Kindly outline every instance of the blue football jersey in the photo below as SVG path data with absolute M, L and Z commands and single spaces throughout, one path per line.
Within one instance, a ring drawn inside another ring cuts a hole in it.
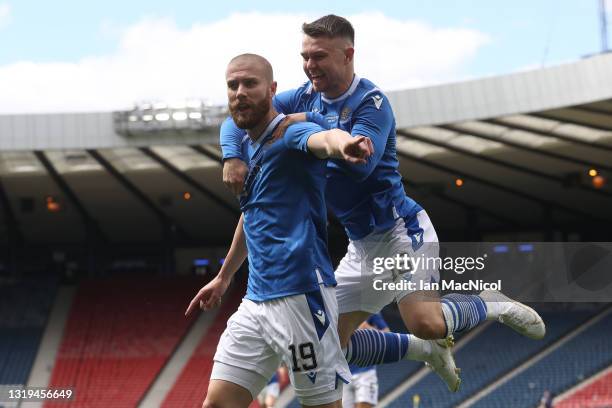
M 375 151 L 366 165 L 356 165 L 337 160 L 328 160 L 326 199 L 329 206 L 344 227 L 350 239 L 355 240 L 360 239 L 373 232 L 380 232 L 392 228 L 397 217 L 411 217 L 422 209 L 417 203 L 405 194 L 396 153 L 396 141 L 395 122 L 391 106 L 385 95 L 370 81 L 355 76 L 349 89 L 338 98 L 328 99 L 314 90 L 309 81 L 299 88 L 278 94 L 273 101 L 277 110 L 286 114 L 300 112 L 315 112 L 329 128 L 340 128 L 355 136 L 360 135 L 369 137 L 373 143 Z M 220 138 L 224 158 L 240 157 L 240 142 L 245 134 L 229 119 L 222 124 Z
M 266 143 L 276 126 L 285 116 L 281 114 L 274 119 L 255 143 L 247 136 L 242 140 L 241 157 L 250 167 L 240 201 L 241 210 L 244 214 L 244 229 L 248 251 L 249 273 L 246 298 L 257 302 L 318 290 L 319 284 L 336 285 L 333 270 L 327 250 L 326 209 L 324 194 L 326 179 L 326 161 L 318 159 L 307 151 L 307 141 L 310 136 L 322 130 L 320 126 L 307 122 L 293 125 L 288 128 L 283 138 L 270 144 Z

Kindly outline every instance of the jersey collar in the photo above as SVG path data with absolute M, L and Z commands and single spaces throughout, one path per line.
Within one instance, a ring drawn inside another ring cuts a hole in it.
M 280 122 L 286 116 L 280 112 L 275 118 L 271 120 L 260 136 L 255 142 L 251 140 L 251 144 L 253 148 L 257 149 L 261 143 L 268 138 L 268 137 L 273 131 Z
M 352 82 L 348 90 L 341 95 L 333 99 L 329 99 L 327 98 L 323 95 L 321 95 L 322 100 L 326 103 L 331 104 L 341 101 L 347 98 L 353 94 L 358 85 L 360 81 L 360 77 L 359 77 L 355 74 Z

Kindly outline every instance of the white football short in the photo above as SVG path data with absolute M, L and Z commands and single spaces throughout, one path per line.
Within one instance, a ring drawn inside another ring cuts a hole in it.
M 316 405 L 330 403 L 342 398 L 342 382 L 347 383 L 350 377 L 350 372 L 340 345 L 337 329 L 337 303 L 335 295 L 335 288 L 321 286 L 319 291 L 275 299 L 259 303 L 244 299 L 238 309 L 228 321 L 226 329 L 220 339 L 214 359 L 214 364 L 211 378 L 229 381 L 240 385 L 249 390 L 255 399 L 275 372 L 283 360 L 287 365 L 291 382 L 301 403 L 305 405 Z
M 394 227 L 388 231 L 370 234 L 362 239 L 349 242 L 347 253 L 336 269 L 335 276 L 338 284 L 336 291 L 340 313 L 359 311 L 377 313 L 385 306 L 394 301 L 398 302 L 409 293 L 426 288 L 426 284 L 439 281 L 439 272 L 433 259 L 439 256 L 439 246 L 437 234 L 426 212 L 422 210 L 410 218 L 398 218 Z M 397 283 L 403 280 L 412 282 L 412 288 L 393 290 L 380 283 Z
M 378 402 L 378 389 L 379 389 L 376 369 L 372 367 L 372 369 L 352 375 L 350 384 L 344 386 L 342 404 L 343 408 L 354 408 L 356 403 L 367 403 L 373 406 L 376 406 Z

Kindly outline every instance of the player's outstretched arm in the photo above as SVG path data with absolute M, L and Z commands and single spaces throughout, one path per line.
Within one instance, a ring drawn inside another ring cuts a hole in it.
M 339 129 L 332 129 L 316 133 L 309 137 L 307 144 L 308 149 L 317 157 L 323 159 L 327 158 L 342 159 L 354 164 L 366 164 L 368 159 L 374 152 L 373 146 L 371 140 L 365 136 L 353 137 L 346 132 Z
M 185 313 L 186 317 L 199 307 L 206 311 L 212 309 L 220 304 L 221 298 L 226 291 L 234 275 L 243 263 L 246 258 L 248 253 L 243 226 L 243 215 L 241 215 L 236 228 L 232 243 L 222 266 L 217 276 L 201 289 L 191 301 Z

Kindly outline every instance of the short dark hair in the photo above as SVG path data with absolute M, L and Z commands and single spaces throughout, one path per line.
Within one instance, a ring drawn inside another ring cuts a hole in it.
M 354 30 L 350 22 L 346 18 L 331 14 L 322 17 L 310 23 L 304 23 L 302 26 L 302 30 L 304 34 L 314 38 L 321 37 L 336 38 L 340 37 L 350 40 L 351 44 L 354 44 Z
M 273 82 L 273 69 L 269 61 L 265 58 L 259 55 L 250 53 L 245 53 L 237 56 L 231 59 L 228 66 L 237 61 L 244 59 L 252 60 L 263 67 L 264 73 L 266 78 L 269 82 Z

